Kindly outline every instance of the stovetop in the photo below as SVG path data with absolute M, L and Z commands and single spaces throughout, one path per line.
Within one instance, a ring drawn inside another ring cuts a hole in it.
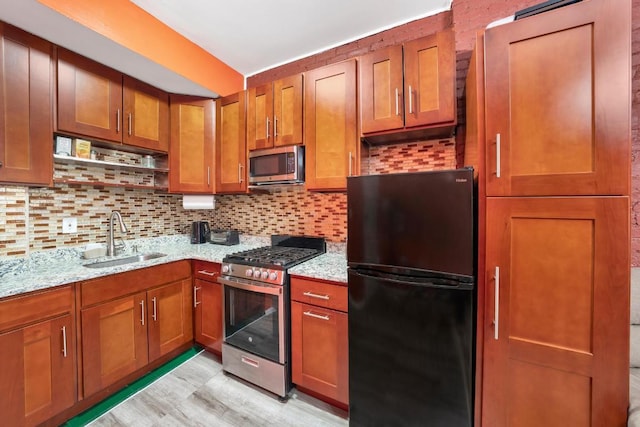
M 249 250 L 231 254 L 224 258 L 225 262 L 266 267 L 276 267 L 287 268 L 304 261 L 323 252 L 316 249 L 308 248 L 302 248 L 279 246 L 266 246 Z

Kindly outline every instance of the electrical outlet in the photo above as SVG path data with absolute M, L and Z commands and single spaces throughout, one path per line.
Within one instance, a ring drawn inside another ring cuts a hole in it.
M 63 218 L 62 225 L 62 233 L 64 234 L 73 233 L 77 232 L 77 219 L 75 218 Z

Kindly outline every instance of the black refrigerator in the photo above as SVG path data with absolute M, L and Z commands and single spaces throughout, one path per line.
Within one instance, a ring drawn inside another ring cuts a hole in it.
M 473 425 L 474 351 L 476 304 L 475 276 L 476 254 L 476 224 L 473 169 L 466 168 L 455 170 L 351 177 L 347 185 L 348 221 L 347 257 L 348 261 L 349 377 L 349 425 L 354 426 L 417 426 L 452 427 Z

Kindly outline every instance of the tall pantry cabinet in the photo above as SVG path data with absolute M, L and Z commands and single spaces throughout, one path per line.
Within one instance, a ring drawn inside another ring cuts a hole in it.
M 476 100 L 480 112 L 469 117 L 469 129 L 478 130 L 479 174 L 481 204 L 479 281 L 481 296 L 479 341 L 478 390 L 482 390 L 476 413 L 483 426 L 625 426 L 628 400 L 629 334 L 630 218 L 629 214 L 630 172 L 630 1 L 617 0 L 610 2 L 586 1 L 489 29 L 484 33 L 484 51 L 475 58 L 485 62 L 469 72 L 477 92 L 467 97 Z

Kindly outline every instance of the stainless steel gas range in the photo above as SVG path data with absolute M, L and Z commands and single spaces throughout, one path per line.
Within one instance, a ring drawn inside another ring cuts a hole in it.
M 224 295 L 224 340 L 222 346 L 222 363 L 225 371 L 261 387 L 283 398 L 287 396 L 291 388 L 290 343 L 290 309 L 288 268 L 324 253 L 327 247 L 324 238 L 300 236 L 274 235 L 271 239 L 271 245 L 228 255 L 223 259 L 222 274 L 217 281 L 223 285 Z

